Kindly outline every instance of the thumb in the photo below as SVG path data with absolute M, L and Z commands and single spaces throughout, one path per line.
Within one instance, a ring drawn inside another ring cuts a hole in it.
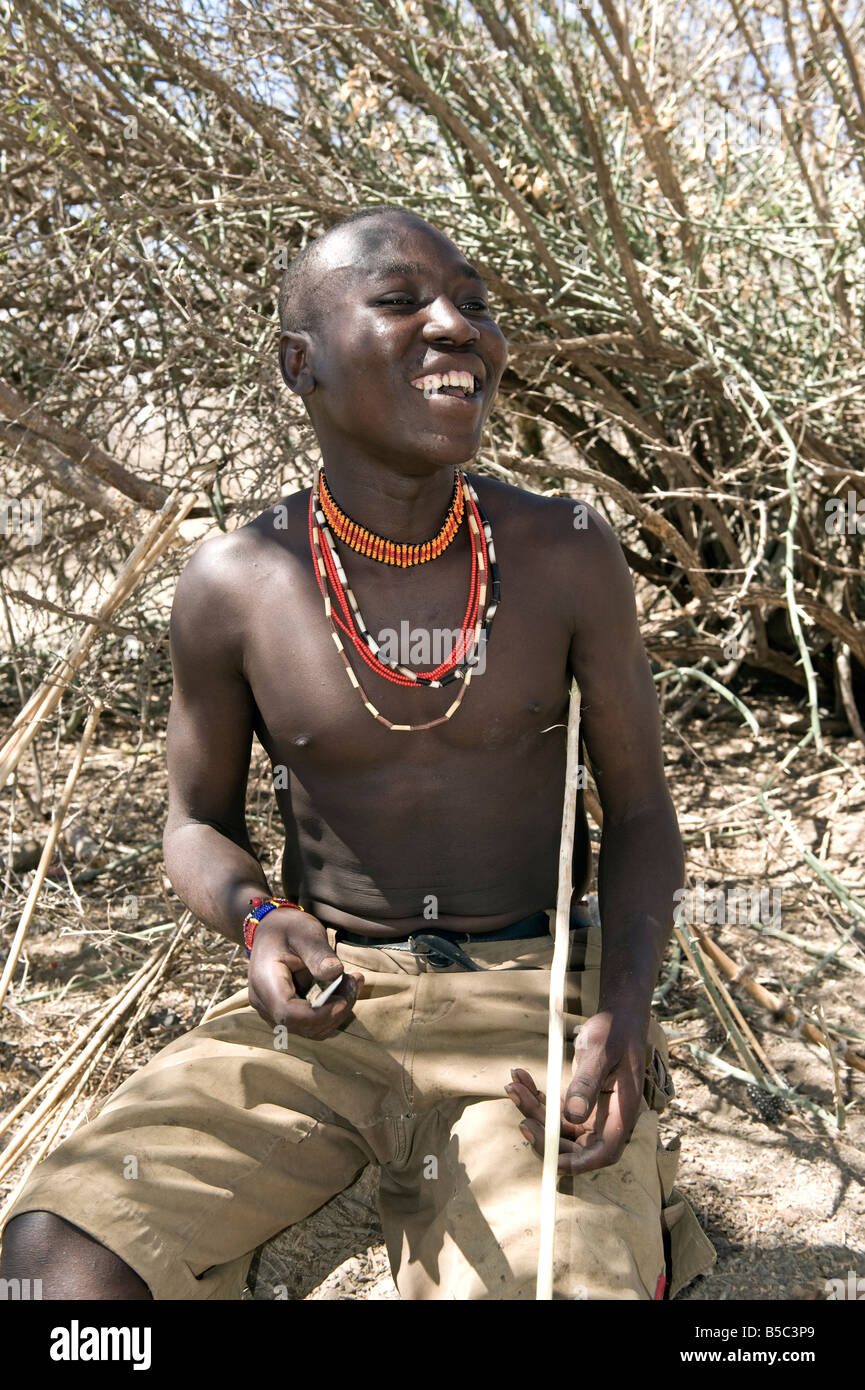
M 301 959 L 306 968 L 316 980 L 327 983 L 337 978 L 344 970 L 343 964 L 330 945 L 323 927 L 318 923 L 314 924 L 317 929 L 310 930 L 312 923 L 304 923 L 292 932 L 290 944 Z
M 583 1050 L 574 1060 L 574 1073 L 565 1095 L 564 1108 L 565 1117 L 569 1120 L 578 1123 L 586 1120 L 596 1106 L 602 1085 L 608 1068 L 603 1051 L 588 1052 Z

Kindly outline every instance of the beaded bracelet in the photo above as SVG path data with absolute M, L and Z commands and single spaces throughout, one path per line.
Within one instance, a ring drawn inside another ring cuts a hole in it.
M 247 957 L 250 958 L 254 938 L 258 923 L 272 910 L 286 907 L 304 911 L 300 905 L 289 900 L 255 897 L 250 900 L 250 911 L 245 918 L 243 924 L 243 936 Z

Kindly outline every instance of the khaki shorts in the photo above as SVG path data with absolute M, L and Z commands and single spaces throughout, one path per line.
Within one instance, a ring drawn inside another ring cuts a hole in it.
M 238 1299 L 256 1248 L 345 1189 L 370 1162 L 381 1168 L 380 1213 L 395 1281 L 403 1299 L 534 1300 L 537 1259 L 541 1161 L 519 1133 L 520 1114 L 504 1092 L 512 1067 L 526 1068 L 543 1088 L 545 1077 L 551 937 L 471 944 L 464 949 L 487 973 L 435 968 L 403 951 L 337 944 L 338 955 L 367 978 L 350 1023 L 326 1041 L 310 1041 L 272 1029 L 248 1004 L 244 990 L 212 1010 L 201 1025 L 165 1048 L 114 1093 L 94 1121 L 80 1129 L 38 1166 L 9 1216 L 45 1209 L 71 1222 L 117 1254 L 140 1276 L 156 1299 Z M 666 1048 L 660 1028 L 652 1023 L 644 1100 L 631 1140 L 615 1166 L 558 1181 L 555 1297 L 571 1299 L 651 1299 L 675 1292 L 713 1263 L 714 1253 L 688 1205 L 672 1188 L 679 1150 L 659 1145 L 657 1113 L 666 1102 Z M 582 968 L 568 972 L 567 1035 L 597 1008 L 600 932 L 572 932 L 572 958 Z

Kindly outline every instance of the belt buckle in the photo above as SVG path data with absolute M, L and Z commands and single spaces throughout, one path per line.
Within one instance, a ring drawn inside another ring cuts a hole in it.
M 409 937 L 409 951 L 414 957 L 425 959 L 433 968 L 444 969 L 451 965 L 459 965 L 463 970 L 480 971 L 486 968 L 475 963 L 457 944 L 439 936 L 435 933 L 420 933 Z M 442 946 L 449 948 L 444 952 L 436 947 Z M 467 935 L 466 940 L 471 940 Z

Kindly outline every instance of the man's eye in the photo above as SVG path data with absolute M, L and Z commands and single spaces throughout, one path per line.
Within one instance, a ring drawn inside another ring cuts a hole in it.
M 414 301 L 411 296 L 404 295 L 400 295 L 379 300 L 378 303 L 387 306 L 395 306 L 401 303 L 413 303 Z M 481 300 L 473 300 L 462 306 L 475 312 L 486 312 L 488 309 L 486 302 Z

